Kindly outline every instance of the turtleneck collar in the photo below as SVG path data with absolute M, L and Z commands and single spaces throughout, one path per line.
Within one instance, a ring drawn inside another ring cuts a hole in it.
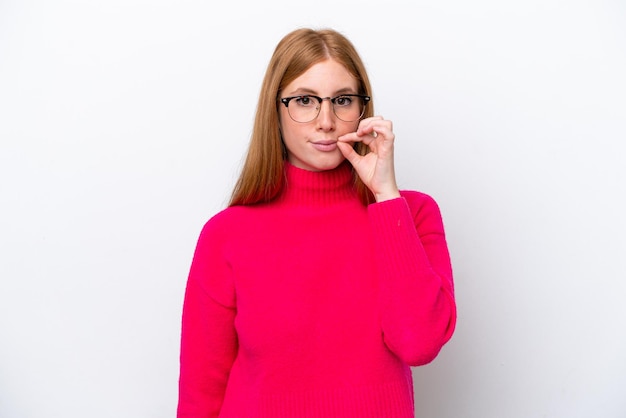
M 359 200 L 355 189 L 352 169 L 350 163 L 346 161 L 340 164 L 337 168 L 330 170 L 316 172 L 298 168 L 285 160 L 285 186 L 278 199 L 280 202 L 304 206 L 313 205 L 327 205 L 343 201 L 354 199 Z

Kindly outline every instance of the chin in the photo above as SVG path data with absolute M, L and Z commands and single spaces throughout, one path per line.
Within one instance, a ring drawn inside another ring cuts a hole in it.
M 307 163 L 308 168 L 307 169 L 311 171 L 326 171 L 335 169 L 345 161 L 345 158 L 341 158 L 333 159 L 322 161 L 311 162 Z
M 336 168 L 345 161 L 345 157 L 337 149 L 333 152 L 323 153 L 315 153 L 303 154 L 299 156 L 295 154 L 289 154 L 287 160 L 295 167 L 310 171 L 325 171 L 332 170 Z

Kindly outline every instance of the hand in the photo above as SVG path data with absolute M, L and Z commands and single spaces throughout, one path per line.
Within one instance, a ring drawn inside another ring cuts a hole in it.
M 380 116 L 374 116 L 360 121 L 356 131 L 340 136 L 337 143 L 339 150 L 352 165 L 361 179 L 374 195 L 377 202 L 396 198 L 400 196 L 396 181 L 394 165 L 394 144 L 395 136 L 392 129 L 392 122 Z M 353 148 L 354 142 L 361 142 L 369 147 L 370 152 L 363 156 L 359 155 Z

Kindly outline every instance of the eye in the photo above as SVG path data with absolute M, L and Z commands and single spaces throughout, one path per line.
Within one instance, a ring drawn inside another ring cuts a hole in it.
M 353 100 L 350 96 L 339 96 L 334 99 L 334 104 L 341 107 L 346 107 L 351 105 Z
M 311 107 L 315 105 L 315 100 L 310 96 L 305 96 L 300 96 L 294 99 L 297 105 L 305 107 Z

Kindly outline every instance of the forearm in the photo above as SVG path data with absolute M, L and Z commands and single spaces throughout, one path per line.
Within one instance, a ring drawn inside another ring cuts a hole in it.
M 187 287 L 183 309 L 181 340 L 178 418 L 198 418 L 217 417 L 222 404 L 230 370 L 237 351 L 237 339 L 234 327 L 235 310 L 217 303 L 203 291 L 200 285 L 194 280 L 190 280 Z
M 438 208 L 430 198 L 424 201 L 417 214 L 412 213 L 405 199 L 401 198 L 370 206 L 370 215 L 375 241 L 380 288 L 381 323 L 386 345 L 408 364 L 413 365 L 425 364 L 435 358 L 441 348 L 450 338 L 454 329 L 456 316 L 450 260 Z

